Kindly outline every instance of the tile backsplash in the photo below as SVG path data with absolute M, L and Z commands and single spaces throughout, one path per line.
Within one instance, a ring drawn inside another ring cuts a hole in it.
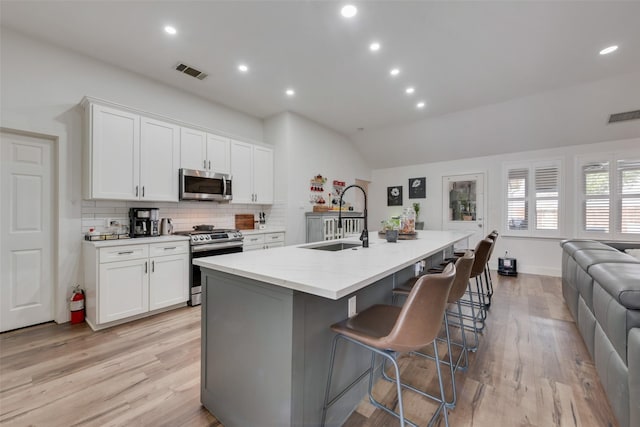
M 192 226 L 199 224 L 212 224 L 219 228 L 235 228 L 235 214 L 254 214 L 257 220 L 259 212 L 266 212 L 266 222 L 268 227 L 285 227 L 285 203 L 278 203 L 271 205 L 256 205 L 204 202 L 147 202 L 107 201 L 82 200 L 82 227 L 81 231 L 83 235 L 88 232 L 90 228 L 94 228 L 98 231 L 109 231 L 107 220 L 116 221 L 123 225 L 129 225 L 128 213 L 130 207 L 153 208 L 159 208 L 160 218 L 171 218 L 175 231 L 191 230 Z

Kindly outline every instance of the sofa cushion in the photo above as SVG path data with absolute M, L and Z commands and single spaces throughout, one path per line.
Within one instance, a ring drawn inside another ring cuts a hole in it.
M 620 304 L 628 309 L 636 310 L 640 310 L 640 263 L 631 263 L 606 262 L 594 265 L 589 269 L 589 273 L 597 283 L 613 297 Z
M 584 250 L 579 250 L 574 253 L 574 258 L 578 264 L 587 272 L 591 273 L 590 269 L 596 264 L 605 263 L 627 263 L 640 264 L 640 261 L 629 255 L 615 250 L 614 251 L 598 249 L 582 249 Z
M 640 260 L 640 249 L 626 249 L 624 252 L 630 255 L 639 260 Z
M 617 249 L 594 240 L 563 240 L 560 244 L 564 251 L 568 253 L 569 256 L 573 256 L 576 251 L 586 249 L 600 249 L 613 251 L 617 251 Z

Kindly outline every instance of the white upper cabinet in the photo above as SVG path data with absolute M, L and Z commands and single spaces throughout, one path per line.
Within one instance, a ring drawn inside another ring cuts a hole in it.
M 207 134 L 207 151 L 208 165 L 211 171 L 217 173 L 223 173 L 227 174 L 231 173 L 230 156 L 230 140 L 231 139 L 211 134 Z
M 177 201 L 178 197 L 179 142 L 179 127 L 175 125 L 148 118 L 142 116 L 141 120 L 140 181 L 141 185 L 140 200 L 166 201 Z
M 274 192 L 273 183 L 273 148 L 237 141 L 201 130 L 182 126 L 180 122 L 150 113 L 146 113 L 98 99 L 85 97 L 81 104 L 85 109 L 86 119 L 83 167 L 84 199 L 179 202 L 179 169 L 184 168 L 232 175 L 233 202 L 249 204 L 272 204 Z
M 100 105 L 92 104 L 88 110 L 89 116 L 89 128 L 88 164 L 84 165 L 89 167 L 87 194 L 88 198 L 101 199 L 138 200 L 139 196 L 140 144 L 140 116 Z
M 255 146 L 253 152 L 253 167 L 254 183 L 255 203 L 262 204 L 272 204 L 274 197 L 274 180 L 273 151 L 272 149 L 259 146 Z
M 207 134 L 201 131 L 182 127 L 181 130 L 180 155 L 180 167 L 182 168 L 198 170 L 208 170 L 207 157 Z
M 256 204 L 273 204 L 273 150 L 269 148 L 255 145 L 238 141 L 231 141 L 231 167 L 233 191 L 233 203 Z
M 129 112 L 93 103 L 86 106 L 87 118 L 87 143 L 85 147 L 85 199 L 95 199 L 162 201 L 178 201 L 179 128 L 175 125 Z
M 180 148 L 181 158 L 181 167 L 186 169 L 203 170 L 218 173 L 230 173 L 230 139 L 201 131 L 183 127 L 181 130 L 181 144 Z

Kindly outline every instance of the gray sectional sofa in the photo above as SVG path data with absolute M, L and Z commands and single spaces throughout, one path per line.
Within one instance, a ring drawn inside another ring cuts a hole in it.
M 614 413 L 621 427 L 640 427 L 640 260 L 621 251 L 635 245 L 597 242 L 590 240 L 567 240 L 560 243 L 563 249 L 562 262 L 562 288 L 565 301 L 578 326 L 580 332 L 595 363 L 597 371 Z

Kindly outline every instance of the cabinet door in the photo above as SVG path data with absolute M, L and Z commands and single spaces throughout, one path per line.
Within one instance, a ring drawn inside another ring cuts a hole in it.
M 92 122 L 91 141 L 92 154 L 90 159 L 92 168 L 90 196 L 94 199 L 104 199 L 137 200 L 139 192 L 139 172 L 140 132 L 140 116 L 95 104 L 91 106 L 92 111 L 91 118 Z
M 140 146 L 141 166 L 140 183 L 141 187 L 140 194 L 140 199 L 150 201 L 178 201 L 178 188 L 179 130 L 178 126 L 148 118 L 141 117 L 141 135 Z
M 273 204 L 274 190 L 274 186 L 273 181 L 274 177 L 273 168 L 273 151 L 272 149 L 259 146 L 255 146 L 254 149 L 253 167 L 254 187 L 254 201 L 259 204 Z
M 99 323 L 105 323 L 147 312 L 149 308 L 149 259 L 139 259 L 137 260 L 123 261 L 100 264 L 98 292 L 99 310 Z
M 241 203 L 250 204 L 254 202 L 253 181 L 253 145 L 237 141 L 231 141 L 231 163 L 233 203 Z
M 181 127 L 180 154 L 180 167 L 183 168 L 198 170 L 206 170 L 208 165 L 206 162 L 206 133 L 197 130 Z
M 208 162 L 207 164 L 212 172 L 229 174 L 231 172 L 230 161 L 230 139 L 211 134 L 207 134 L 207 154 Z
M 183 255 L 174 255 L 151 258 L 151 271 L 149 289 L 149 309 L 153 310 L 188 301 L 189 287 L 189 254 Z

